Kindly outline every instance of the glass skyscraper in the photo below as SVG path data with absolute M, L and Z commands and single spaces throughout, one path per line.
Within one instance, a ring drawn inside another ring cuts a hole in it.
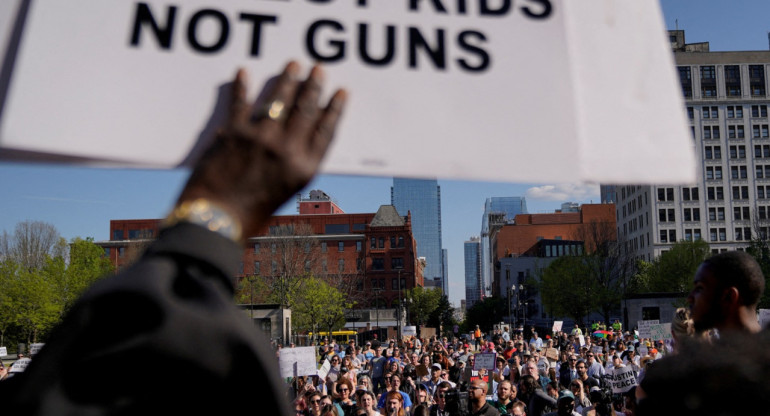
M 424 271 L 425 286 L 442 288 L 444 294 L 449 295 L 442 240 L 441 221 L 441 206 L 440 187 L 436 180 L 394 178 L 391 190 L 391 204 L 395 206 L 400 216 L 406 216 L 407 212 L 411 212 L 412 229 L 417 245 L 418 256 L 426 259 L 427 265 Z
M 480 290 L 481 286 L 480 261 L 480 243 L 478 237 L 473 237 L 464 243 L 465 284 L 465 290 L 466 310 L 471 308 L 477 302 L 481 300 L 481 294 Z
M 524 197 L 492 197 L 485 200 L 485 208 L 482 220 L 482 226 L 480 240 L 480 291 L 486 295 L 491 295 L 493 277 L 491 244 L 492 238 L 497 231 L 508 221 L 513 221 L 516 215 L 527 213 L 526 201 Z

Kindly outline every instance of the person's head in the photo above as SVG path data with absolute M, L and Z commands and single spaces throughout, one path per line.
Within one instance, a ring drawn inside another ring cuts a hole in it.
M 530 375 L 524 375 L 521 379 L 519 386 L 519 388 L 523 394 L 528 395 L 532 395 L 539 386 L 539 385 L 535 379 Z
M 328 405 L 332 405 L 333 403 L 331 396 L 327 395 L 323 395 L 325 396 L 321 396 L 321 403 L 320 403 L 322 407 Z
M 431 367 L 431 377 L 433 380 L 437 380 L 440 378 L 442 370 L 441 365 L 437 363 L 433 363 Z
M 688 308 L 680 307 L 675 311 L 671 325 L 671 332 L 675 341 L 678 342 L 687 337 L 693 336 L 695 332 L 693 322 L 690 316 L 690 312 Z
M 420 360 L 420 363 L 425 366 L 429 368 L 431 363 L 431 359 L 430 355 L 426 354 L 424 354 Z
M 483 380 L 479 379 L 475 379 L 470 383 L 468 391 L 469 395 L 469 401 L 475 403 L 480 403 L 486 400 L 487 384 Z
M 333 355 L 329 360 L 331 365 L 334 367 L 336 367 L 340 365 L 341 363 L 341 361 L 338 355 Z
M 424 384 L 420 384 L 417 386 L 417 390 L 415 396 L 418 404 L 419 403 L 428 403 L 429 401 L 430 395 L 425 385 Z
M 511 409 L 511 415 L 514 416 L 526 416 L 525 408 L 525 404 L 521 401 L 516 401 L 513 405 Z
M 373 388 L 373 384 L 369 376 L 365 375 L 362 375 L 358 377 L 358 384 L 364 388 L 366 390 L 371 391 Z
M 594 353 L 589 351 L 586 355 L 587 359 L 587 363 L 588 365 L 592 365 L 596 360 L 595 359 L 595 355 Z
M 450 382 L 443 381 L 437 385 L 434 395 L 434 399 L 439 408 L 443 410 L 446 404 L 446 395 L 448 391 L 452 388 Z
M 550 381 L 546 386 L 546 392 L 547 394 L 555 399 L 558 398 L 559 394 L 559 387 L 558 382 L 554 381 Z
M 688 297 L 688 301 L 695 330 L 700 331 L 712 328 L 723 329 L 727 328 L 738 329 L 746 329 L 747 322 L 743 321 L 741 315 L 742 311 L 754 311 L 765 288 L 765 281 L 760 266 L 752 256 L 744 252 L 732 251 L 713 256 L 705 260 L 699 267 L 695 275 L 693 288 Z M 757 323 L 753 322 L 752 328 L 760 329 Z
M 470 355 L 467 360 L 468 366 L 468 367 L 473 368 L 475 361 L 475 357 L 474 355 Z
M 570 416 L 574 410 L 575 406 L 575 396 L 568 390 L 563 390 L 558 394 L 557 409 L 557 414 L 560 416 Z
M 322 395 L 316 392 L 310 394 L 307 401 L 308 406 L 312 413 L 316 415 L 320 414 L 321 404 L 321 399 Z
M 357 404 L 360 408 L 369 410 L 370 409 L 374 410 L 376 406 L 376 400 L 374 395 L 372 392 L 367 390 L 362 392 L 359 397 Z
M 568 361 L 570 368 L 575 368 L 577 361 L 578 360 L 576 355 L 572 354 L 571 354 L 568 359 Z
M 512 399 L 516 394 L 516 390 L 512 383 L 508 380 L 502 380 L 498 385 L 497 393 L 499 401 L 506 401 Z
M 569 389 L 574 395 L 576 397 L 582 397 L 583 395 L 583 384 L 581 380 L 579 379 L 575 379 L 570 382 Z
M 308 407 L 306 402 L 304 398 L 302 397 L 298 397 L 300 398 L 295 399 L 293 403 L 293 406 L 295 411 L 295 415 L 298 416 L 303 416 L 308 414 Z
M 577 361 L 575 366 L 578 377 L 583 378 L 586 376 L 587 372 L 587 366 L 585 361 L 581 359 Z
M 339 416 L 335 406 L 331 404 L 327 404 L 329 405 L 324 405 L 322 409 L 321 410 L 321 416 Z
M 392 391 L 387 394 L 385 402 L 386 415 L 387 414 L 389 415 L 394 413 L 399 414 L 403 412 L 400 412 L 403 407 L 404 400 L 400 392 L 396 391 Z
M 539 377 L 539 371 L 536 362 L 533 360 L 528 360 L 526 364 L 527 374 L 531 376 L 536 379 L 540 378 Z
M 338 394 L 341 399 L 345 400 L 349 399 L 351 395 L 354 391 L 354 387 L 352 383 L 349 378 L 345 377 L 341 377 L 337 380 L 336 389 Z
M 397 373 L 396 375 L 395 373 L 391 375 L 390 380 L 390 385 L 393 390 L 398 390 L 401 384 L 401 378 Z
M 410 362 L 415 366 L 419 364 L 419 355 L 416 353 L 411 353 L 410 356 Z

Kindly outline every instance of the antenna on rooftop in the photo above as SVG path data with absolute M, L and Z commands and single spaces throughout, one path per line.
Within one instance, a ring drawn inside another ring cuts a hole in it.
M 677 31 L 679 30 L 678 25 L 678 19 L 675 19 L 675 27 Z

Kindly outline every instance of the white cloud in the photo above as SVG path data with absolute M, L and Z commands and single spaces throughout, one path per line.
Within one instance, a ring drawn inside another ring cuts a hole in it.
M 545 185 L 528 188 L 526 192 L 526 199 L 547 201 L 570 202 L 585 202 L 592 200 L 596 203 L 600 202 L 600 189 L 598 184 L 570 183 L 565 184 Z

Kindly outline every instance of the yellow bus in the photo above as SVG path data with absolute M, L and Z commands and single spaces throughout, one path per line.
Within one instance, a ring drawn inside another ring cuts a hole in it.
M 356 340 L 356 345 L 358 345 L 358 332 L 350 330 L 341 330 L 339 331 L 332 331 L 332 337 L 336 342 L 338 344 L 343 345 L 347 345 L 350 339 Z M 329 336 L 327 331 L 323 331 L 318 333 L 318 337 L 322 344 L 322 339 Z M 313 333 L 311 332 L 307 335 L 311 338 L 313 337 Z

